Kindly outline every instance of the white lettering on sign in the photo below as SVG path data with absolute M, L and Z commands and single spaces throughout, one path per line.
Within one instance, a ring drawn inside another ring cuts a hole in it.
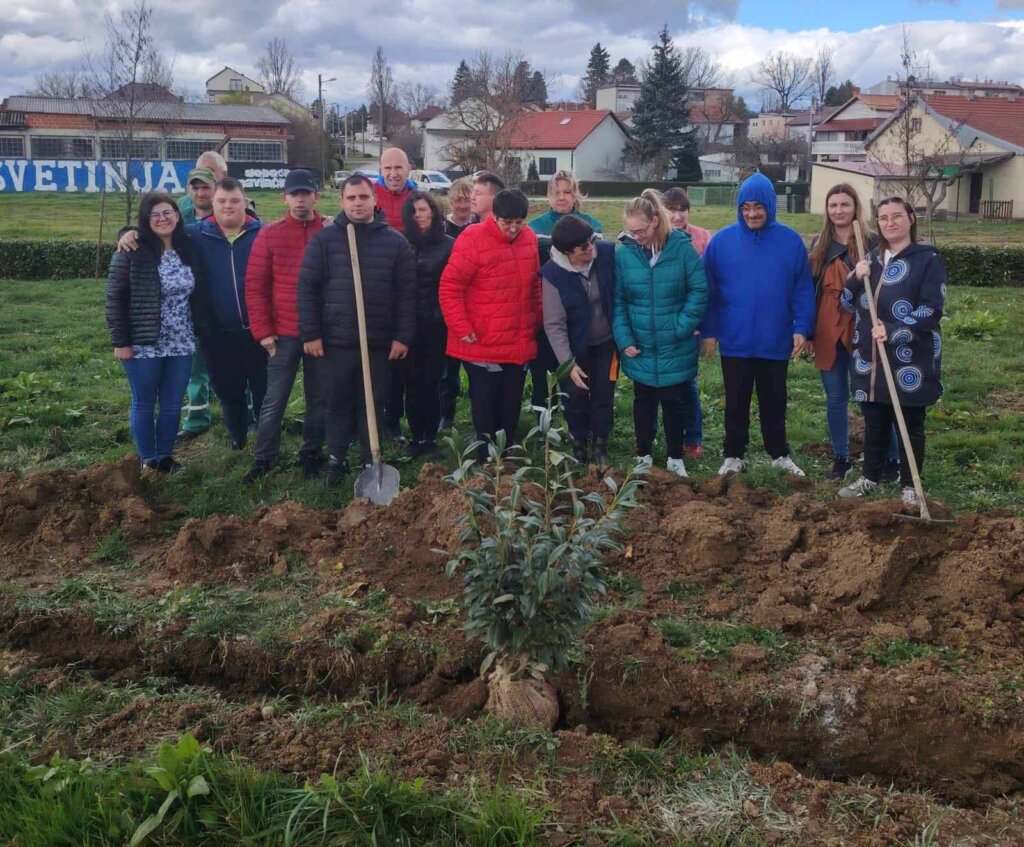
M 35 189 L 38 191 L 57 191 L 58 186 L 53 181 L 54 177 L 53 170 L 57 166 L 57 162 L 53 160 L 35 160 L 36 176 L 36 184 Z
M 14 191 L 20 192 L 24 190 L 25 177 L 29 162 L 26 160 L 4 160 L 3 164 L 7 171 L 9 181 L 12 186 Z M 0 172 L 0 190 L 6 190 L 8 182 L 3 179 L 3 174 Z

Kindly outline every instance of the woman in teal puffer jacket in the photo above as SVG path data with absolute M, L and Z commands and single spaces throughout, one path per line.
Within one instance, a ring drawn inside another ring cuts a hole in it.
M 667 447 L 667 469 L 678 476 L 687 477 L 683 456 L 683 427 L 690 413 L 691 395 L 689 383 L 697 374 L 698 340 L 695 334 L 707 308 L 707 285 L 701 261 L 686 233 L 672 229 L 669 216 L 656 191 L 648 189 L 627 204 L 624 215 L 625 231 L 619 236 L 623 246 L 616 253 L 616 286 L 612 326 L 616 344 L 622 352 L 622 370 L 634 381 L 634 422 L 637 456 L 650 456 L 654 436 L 657 406 L 661 404 Z

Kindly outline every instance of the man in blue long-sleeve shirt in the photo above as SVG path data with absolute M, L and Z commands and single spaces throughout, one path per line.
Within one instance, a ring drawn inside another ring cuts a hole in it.
M 725 438 L 720 475 L 743 471 L 749 438 L 750 404 L 756 386 L 763 441 L 774 467 L 799 477 L 805 474 L 792 460 L 786 435 L 787 381 L 789 359 L 799 356 L 814 327 L 815 309 L 814 285 L 803 240 L 794 230 L 776 221 L 776 200 L 772 183 L 758 172 L 742 183 L 737 199 L 738 221 L 714 235 L 703 257 L 709 290 L 709 307 L 701 329 L 704 355 L 711 358 L 717 343 L 720 348 L 725 396 Z

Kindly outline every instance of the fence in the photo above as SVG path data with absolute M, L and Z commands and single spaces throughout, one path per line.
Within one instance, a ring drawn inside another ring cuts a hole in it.
M 982 219 L 1011 220 L 1013 216 L 1013 200 L 1008 201 L 981 201 L 980 206 L 980 211 Z

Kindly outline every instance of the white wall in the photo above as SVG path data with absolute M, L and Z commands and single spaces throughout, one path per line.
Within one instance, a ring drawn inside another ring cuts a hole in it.
M 578 179 L 608 179 L 608 171 L 618 172 L 622 170 L 623 152 L 627 139 L 620 126 L 612 117 L 608 116 L 591 132 L 575 151 L 573 169 Z

